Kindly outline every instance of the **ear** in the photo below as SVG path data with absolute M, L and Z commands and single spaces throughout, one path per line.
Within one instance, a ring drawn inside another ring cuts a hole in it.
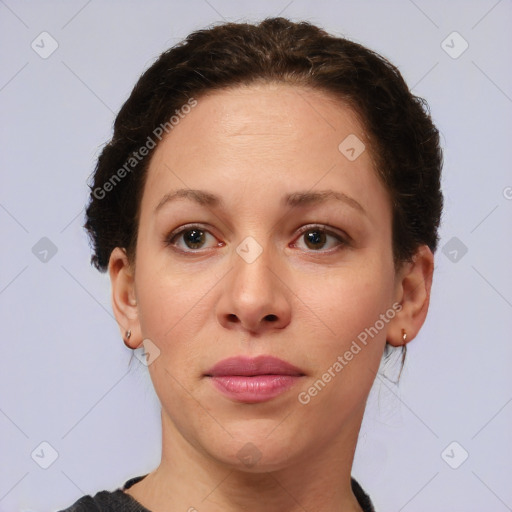
M 110 277 L 112 290 L 112 296 L 111 296 L 113 311 L 121 331 L 121 335 L 124 340 L 125 345 L 133 349 L 138 348 L 142 341 L 134 282 L 134 273 L 127 256 L 125 249 L 117 247 L 112 252 L 109 261 L 108 269 Z M 127 331 L 131 332 L 130 338 L 125 335 Z
M 395 301 L 401 304 L 401 308 L 388 326 L 387 341 L 392 346 L 404 345 L 414 339 L 425 321 L 429 306 L 434 264 L 434 257 L 428 246 L 422 245 L 417 250 L 411 261 L 403 264 L 396 276 Z M 402 339 L 405 332 L 406 340 Z

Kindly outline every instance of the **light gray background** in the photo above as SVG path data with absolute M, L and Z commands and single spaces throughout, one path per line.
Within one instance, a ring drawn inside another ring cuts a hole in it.
M 51 510 L 67 506 L 83 494 L 119 487 L 126 479 L 152 470 L 160 460 L 160 421 L 157 402 L 145 369 L 124 346 L 111 313 L 109 280 L 89 266 L 90 251 L 81 225 L 88 192 L 86 182 L 102 144 L 110 137 L 113 119 L 141 72 L 162 52 L 192 31 L 223 19 L 256 21 L 271 14 L 309 20 L 379 51 L 399 67 L 414 93 L 427 98 L 442 135 L 445 154 L 443 185 L 446 201 L 429 317 L 419 336 L 409 346 L 406 368 L 398 387 L 379 376 L 372 391 L 352 472 L 372 497 L 378 512 L 512 511 L 511 373 L 512 283 L 511 263 L 512 174 L 510 170 L 512 135 L 512 1 L 317 1 L 291 0 L 253 2 L 228 0 L 154 1 L 74 1 L 48 2 L 0 0 L 0 50 L 1 166 L 0 213 L 1 234 L 0 295 L 2 342 L 0 369 L 0 510 Z M 45 30 L 58 42 L 58 49 L 45 60 L 30 47 Z M 58 252 L 44 263 L 31 250 L 42 237 L 49 237 Z M 39 444 L 46 440 L 59 455 L 47 470 L 38 465 L 51 462 L 51 449 Z M 455 30 L 470 46 L 456 59 L 465 42 L 453 35 L 441 44 Z M 448 466 L 460 464 L 466 450 L 470 456 L 456 469 Z

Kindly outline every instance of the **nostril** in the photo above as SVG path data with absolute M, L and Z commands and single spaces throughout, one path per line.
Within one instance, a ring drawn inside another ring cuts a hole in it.
M 265 319 L 269 321 L 273 322 L 277 321 L 277 316 L 273 314 L 268 314 L 270 315 L 266 315 Z

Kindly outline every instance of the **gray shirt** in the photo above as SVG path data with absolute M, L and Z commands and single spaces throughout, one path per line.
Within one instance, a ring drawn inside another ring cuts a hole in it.
M 81 498 L 68 508 L 58 512 L 151 512 L 132 497 L 123 491 L 129 488 L 136 483 L 143 479 L 147 474 L 127 480 L 123 487 L 112 492 L 106 491 L 97 492 L 94 496 L 88 495 Z M 352 489 L 360 505 L 364 512 L 376 512 L 369 497 L 364 491 L 356 480 L 351 478 Z

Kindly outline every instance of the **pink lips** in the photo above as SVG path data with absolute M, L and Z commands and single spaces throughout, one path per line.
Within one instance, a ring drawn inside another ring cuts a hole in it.
M 271 356 L 260 356 L 255 358 L 239 357 L 233 357 L 221 361 L 211 368 L 205 375 L 210 378 L 215 387 L 226 396 L 237 401 L 249 403 L 256 403 L 266 401 L 279 395 L 295 385 L 304 374 L 301 370 L 287 362 Z

